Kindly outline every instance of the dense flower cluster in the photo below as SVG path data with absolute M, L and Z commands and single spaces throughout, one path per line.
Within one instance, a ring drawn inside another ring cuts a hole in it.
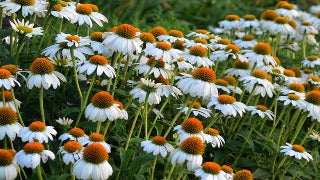
M 138 171 L 148 178 L 181 179 L 197 177 L 204 180 L 250 180 L 264 169 L 270 169 L 265 178 L 281 179 L 292 172 L 287 170 L 298 160 L 312 161 L 320 156 L 318 150 L 320 139 L 318 131 L 320 119 L 320 46 L 318 41 L 320 26 L 320 6 L 311 6 L 311 14 L 286 1 L 279 1 L 273 10 L 265 10 L 259 18 L 251 14 L 241 17 L 234 14 L 227 15 L 216 27 L 209 26 L 209 30 L 199 29 L 188 33 L 175 29 L 168 30 L 158 25 L 145 32 L 129 24 L 121 24 L 108 30 L 93 32 L 92 28 L 95 24 L 101 27 L 109 21 L 99 10 L 98 6 L 94 4 L 55 0 L 6 0 L 1 2 L 2 16 L 10 16 L 11 35 L 5 38 L 11 56 L 15 57 L 13 64 L 6 64 L 0 67 L 0 139 L 3 144 L 0 154 L 0 179 L 30 178 L 64 174 L 66 178 L 93 179 L 124 178 Z M 258 150 L 274 157 L 267 160 L 263 159 L 243 165 L 246 156 Z M 29 96 L 22 101 L 16 99 L 15 92 L 18 97 Z M 57 23 L 57 29 L 51 29 L 51 22 Z M 67 117 L 57 118 L 61 115 L 68 115 L 73 119 Z M 258 164 L 263 164 L 264 168 L 257 168 Z M 314 149 L 309 153 L 305 148 Z

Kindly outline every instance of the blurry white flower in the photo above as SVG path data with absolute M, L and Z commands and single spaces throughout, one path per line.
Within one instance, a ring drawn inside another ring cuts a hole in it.
M 30 37 L 38 35 L 42 35 L 43 33 L 42 27 L 33 28 L 34 24 L 29 23 L 29 21 L 24 22 L 24 20 L 23 18 L 21 22 L 19 19 L 17 20 L 10 21 L 10 24 L 13 30 L 20 34 L 24 35 L 28 37 Z
M 62 117 L 64 118 L 60 118 L 56 120 L 57 123 L 64 126 L 70 126 L 72 124 L 73 120 L 67 117 Z

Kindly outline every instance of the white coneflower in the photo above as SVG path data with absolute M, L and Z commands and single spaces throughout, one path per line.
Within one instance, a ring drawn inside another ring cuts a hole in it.
M 84 61 L 84 63 L 78 69 L 80 73 L 86 72 L 87 75 L 90 75 L 94 73 L 94 71 L 97 76 L 100 76 L 104 74 L 108 77 L 110 78 L 114 78 L 116 75 L 116 73 L 113 67 L 109 65 L 109 61 L 103 56 L 99 55 L 93 55 L 95 56 L 91 56 L 88 61 Z
M 25 17 L 29 15 L 33 15 L 34 13 L 44 11 L 45 9 L 44 4 L 39 0 L 7 0 L 0 2 L 0 6 L 3 7 L 3 11 L 9 14 L 10 15 L 19 11 L 20 10 L 23 17 Z
M 244 169 L 242 170 L 240 170 L 236 172 L 233 176 L 233 180 L 254 180 L 254 176 L 251 172 L 251 171 Z
M 236 117 L 238 113 L 241 118 L 244 112 L 245 114 L 246 109 L 246 105 L 240 102 L 237 102 L 235 98 L 233 96 L 225 95 L 219 95 L 218 97 L 212 96 L 208 104 L 208 108 L 209 108 L 214 105 L 214 109 L 219 110 L 225 117 L 230 116 Z
M 18 117 L 16 113 L 12 108 L 8 107 L 0 107 L 0 140 L 3 140 L 6 136 L 13 140 L 15 139 L 18 133 L 21 129 L 22 128 L 21 124 L 16 121 L 18 121 Z
M 191 70 L 194 69 L 193 64 L 192 66 L 189 62 L 185 61 L 185 59 L 181 57 L 179 58 L 175 61 L 174 62 L 176 65 L 177 63 L 178 70 L 183 71 L 187 71 L 191 69 Z
M 267 43 L 259 42 L 254 46 L 252 51 L 247 51 L 245 54 L 245 55 L 253 66 L 255 63 L 259 64 L 263 63 L 261 64 L 276 66 L 277 64 L 273 57 L 271 55 L 272 50 L 271 46 Z
M 303 34 L 310 35 L 310 34 L 313 35 L 317 35 L 319 33 L 317 29 L 316 28 L 312 26 L 312 22 L 305 21 L 303 22 L 302 22 L 300 26 L 297 28 L 297 32 L 298 32 L 303 35 Z
M 306 60 L 305 58 L 301 63 L 302 63 L 304 67 L 314 68 L 315 66 L 319 66 L 320 64 L 320 58 L 318 56 L 314 55 L 312 56 L 308 56 Z
M 1 68 L 0 69 L 0 88 L 4 88 L 8 90 L 11 90 L 11 88 L 15 87 L 16 83 L 19 87 L 20 85 L 20 83 L 12 76 L 11 72 L 5 69 Z
M 46 6 L 47 9 L 51 8 L 51 10 L 50 15 L 51 15 L 57 18 L 63 18 L 69 21 L 77 16 L 77 14 L 74 10 L 74 7 L 66 2 L 64 1 L 62 1 L 56 4 L 52 4 L 52 6 L 49 2 Z
M 260 23 L 259 22 L 254 15 L 246 15 L 242 17 L 244 18 L 242 19 L 241 19 L 239 24 L 240 28 L 244 30 L 248 29 L 252 28 L 250 29 L 255 29 L 259 27 Z
M 137 29 L 134 27 L 128 24 L 123 24 L 115 28 L 117 29 L 115 31 L 115 32 L 110 34 L 106 33 L 102 34 L 104 39 L 102 43 L 109 49 L 113 52 L 119 52 L 125 55 L 128 54 L 133 54 L 134 52 L 139 53 L 141 53 L 141 47 L 143 43 L 140 39 L 136 37 Z
M 254 38 L 254 36 L 250 35 L 246 35 L 244 36 L 240 39 L 238 39 L 234 41 L 235 45 L 236 45 L 241 49 L 252 49 L 257 43 L 257 42 Z
M 226 74 L 239 77 L 243 77 L 249 75 L 250 75 L 251 72 L 250 67 L 250 63 L 245 61 L 243 61 L 236 59 L 233 64 L 233 68 L 226 69 L 224 72 Z
M 291 83 L 287 86 L 281 86 L 278 88 L 276 89 L 279 91 L 283 94 L 285 95 L 290 94 L 296 94 L 302 97 L 306 96 L 305 95 L 305 88 L 303 84 L 297 83 Z
M 174 164 L 176 163 L 181 165 L 182 164 L 186 163 L 187 165 L 188 170 L 194 170 L 201 167 L 202 161 L 203 159 L 202 154 L 204 153 L 205 147 L 202 141 L 199 137 L 191 136 L 185 140 L 180 144 L 179 148 L 174 150 L 171 155 L 171 163 Z
M 174 43 L 176 40 L 185 41 L 188 39 L 184 38 L 184 33 L 182 31 L 176 30 L 170 30 L 168 33 L 168 35 L 160 35 L 156 38 L 160 41 L 163 41 L 171 43 Z
M 159 104 L 161 100 L 161 96 L 157 91 L 157 85 L 155 82 L 148 79 L 141 78 L 141 84 L 140 84 L 130 91 L 129 93 L 131 96 L 132 94 L 134 99 L 138 99 L 139 103 L 144 103 L 147 96 L 148 92 L 149 93 L 148 102 L 150 105 L 155 104 Z
M 13 30 L 20 34 L 24 35 L 28 37 L 36 36 L 38 35 L 42 35 L 43 33 L 43 31 L 41 27 L 34 28 L 34 24 L 29 23 L 29 21 L 27 21 L 25 22 L 23 18 L 21 21 L 19 19 L 17 20 L 10 21 L 10 24 Z
M 76 176 L 76 178 L 81 179 L 108 179 L 108 177 L 112 175 L 113 171 L 112 168 L 108 162 L 109 157 L 108 153 L 102 145 L 98 143 L 93 143 L 84 148 L 82 158 L 80 159 L 74 164 L 72 174 Z
M 23 150 L 21 150 L 16 154 L 14 159 L 20 167 L 25 168 L 23 167 L 35 169 L 39 164 L 40 166 L 41 161 L 41 159 L 43 163 L 47 162 L 48 159 L 54 160 L 55 158 L 55 156 L 53 152 L 49 150 L 45 150 L 44 145 L 38 142 L 30 142 L 26 144 L 25 144 L 23 148 Z
M 93 50 L 88 47 L 85 46 L 90 44 L 90 40 L 87 38 L 80 37 L 78 36 L 69 34 L 61 33 L 60 32 L 55 39 L 57 43 L 46 48 L 41 53 L 50 58 L 52 58 L 60 53 L 63 57 L 67 57 L 68 61 L 72 59 L 71 51 L 73 48 L 74 55 L 77 59 L 82 60 L 86 60 L 86 56 L 84 55 L 94 55 Z
M 169 80 L 170 79 L 166 79 L 160 75 L 159 77 L 155 79 L 157 81 L 152 81 L 148 79 L 141 78 L 141 83 L 129 92 L 134 98 L 139 100 L 140 103 L 144 102 L 147 96 L 149 93 L 148 102 L 150 105 L 155 104 L 159 104 L 161 100 L 161 96 L 166 96 L 167 98 L 170 94 L 171 95 L 175 97 L 182 94 L 180 90 L 174 86 L 170 85 Z
M 109 50 L 108 47 L 107 49 L 103 43 L 104 39 L 103 34 L 103 32 L 94 32 L 92 33 L 91 34 L 89 38 L 90 38 L 90 46 L 93 50 L 94 51 L 107 57 L 110 57 L 107 55 L 112 54 Z
M 254 91 L 254 95 L 258 95 L 258 94 L 264 97 L 267 95 L 270 97 L 273 97 L 274 87 L 272 83 L 272 79 L 266 72 L 259 70 L 256 69 L 251 72 L 251 75 L 245 76 L 239 79 L 241 81 L 243 81 L 243 84 L 245 88 L 248 92 L 250 92 Z
M 98 121 L 102 121 L 103 122 L 107 120 L 113 121 L 122 117 L 122 113 L 119 107 L 118 108 L 119 105 L 114 103 L 114 100 L 111 94 L 105 91 L 100 91 L 93 96 L 90 104 L 86 107 L 85 112 L 85 117 L 94 122 Z
M 228 30 L 238 29 L 239 27 L 240 21 L 240 17 L 236 15 L 227 15 L 225 18 L 225 20 L 219 22 L 219 25 L 220 27 L 225 29 Z
M 82 154 L 82 146 L 80 142 L 74 141 L 67 141 L 63 146 L 59 147 L 58 155 L 59 154 L 63 155 L 62 156 L 63 161 L 66 165 L 73 164 L 78 160 L 81 158 Z
M 0 179 L 9 180 L 14 180 L 17 176 L 19 171 L 19 167 L 18 166 L 14 160 L 14 155 L 15 157 L 16 152 L 12 150 L 0 149 Z
M 196 169 L 194 173 L 195 175 L 196 176 L 201 178 L 201 180 L 227 180 L 226 173 L 222 170 L 220 165 L 214 162 L 207 162 L 203 163 L 201 168 Z
M 212 69 L 203 67 L 193 71 L 191 75 L 189 74 L 183 74 L 183 75 L 182 79 L 177 82 L 177 86 L 183 91 L 183 93 L 191 95 L 193 97 L 203 97 L 204 99 L 208 99 L 212 96 L 217 96 L 218 94 L 218 90 L 214 82 L 216 80 L 216 76 L 214 71 Z
M 306 106 L 305 111 L 306 109 L 309 113 L 309 115 L 307 115 L 313 119 L 318 120 L 316 121 L 320 122 L 320 115 L 319 117 L 320 109 L 320 92 L 316 91 L 317 90 L 312 90 L 307 93 L 305 98 L 306 104 Z
M 32 89 L 35 85 L 35 87 L 40 88 L 41 86 L 46 89 L 48 89 L 52 86 L 55 90 L 59 85 L 60 87 L 60 80 L 66 83 L 66 79 L 63 74 L 60 73 L 54 70 L 54 66 L 49 59 L 45 58 L 36 58 L 33 62 L 30 67 L 30 73 L 27 80 L 27 85 L 29 89 Z
M 184 44 L 188 49 L 189 49 L 194 46 L 200 46 L 207 49 L 213 50 L 213 48 L 211 44 L 209 44 L 207 39 L 200 38 L 196 38 L 192 40 L 186 40 Z M 184 51 L 187 52 L 187 50 Z
M 251 115 L 253 115 L 257 114 L 261 119 L 262 117 L 262 119 L 266 117 L 270 119 L 271 120 L 275 119 L 274 118 L 274 113 L 265 106 L 263 105 L 259 105 L 255 106 L 247 106 L 247 111 L 251 112 Z
M 196 101 L 197 102 L 194 102 L 191 112 L 192 112 L 194 116 L 201 116 L 207 118 L 211 116 L 211 112 L 212 112 L 211 110 L 203 107 L 201 107 L 201 103 Z M 189 106 L 188 106 L 184 108 L 183 111 L 184 114 L 188 114 L 187 113 L 189 109 Z M 176 109 L 180 109 L 184 106 L 183 105 L 179 105 L 181 106 Z M 187 103 L 191 104 L 191 101 L 190 101 Z
M 174 129 L 178 135 L 179 137 L 179 144 L 185 140 L 186 139 L 192 136 L 195 136 L 199 138 L 204 142 L 205 142 L 205 135 L 203 132 L 203 126 L 200 120 L 196 118 L 188 118 L 188 119 L 184 121 L 181 125 L 177 125 Z
M 228 180 L 232 180 L 234 175 L 233 169 L 229 166 L 225 165 L 222 165 L 221 168 L 221 170 L 225 172 L 226 173 L 225 176 L 227 179 Z
M 88 137 L 85 133 L 81 128 L 76 128 L 76 127 L 71 129 L 67 132 L 62 134 L 58 139 L 62 141 L 70 140 L 75 141 L 79 141 L 80 138 L 88 138 Z
M 99 25 L 101 28 L 103 25 L 102 21 L 103 22 L 108 22 L 108 19 L 102 14 L 98 12 L 98 6 L 97 6 L 93 4 L 77 4 L 79 5 L 75 6 L 76 16 L 71 19 L 71 23 L 76 23 L 80 25 L 86 24 L 90 27 L 92 27 L 92 21 L 93 21 Z
M 115 104 L 118 104 L 118 106 L 121 112 L 121 115 L 120 119 L 128 120 L 128 113 L 125 109 L 123 105 L 120 101 L 114 101 Z
M 148 71 L 150 73 L 148 74 L 153 74 L 155 78 L 158 78 L 160 75 L 164 77 L 164 78 L 168 78 L 172 76 L 173 74 L 171 70 L 173 68 L 161 58 L 157 60 L 155 56 L 151 56 L 147 62 L 148 63 L 139 63 L 134 69 L 140 74 L 147 75 Z
M 274 10 L 281 16 L 283 16 L 289 18 L 295 18 L 299 16 L 299 15 L 298 11 L 294 9 L 294 5 L 291 4 L 287 2 L 285 3 L 280 3 L 278 7 Z
M 189 49 L 189 52 L 185 52 L 181 54 L 181 58 L 182 57 L 187 61 L 191 63 L 193 65 L 195 65 L 199 67 L 209 67 L 213 65 L 214 63 L 209 59 L 208 58 L 208 53 L 207 49 L 201 46 L 194 46 Z
M 167 63 L 173 63 L 171 62 L 177 59 L 181 57 L 180 56 L 179 54 L 183 52 L 179 50 L 172 48 L 171 44 L 170 44 L 166 42 L 158 42 L 154 44 L 147 44 L 147 45 L 144 51 L 146 55 L 155 56 L 156 61 L 157 60 L 161 58 Z
M 225 141 L 223 137 L 221 136 L 220 135 L 218 130 L 213 128 L 209 128 L 208 130 L 208 134 L 205 134 L 205 140 L 207 143 L 211 143 L 211 144 L 213 148 L 218 147 L 218 148 L 222 147 L 225 143 Z
M 191 31 L 188 35 L 187 33 L 186 37 L 196 37 L 206 39 L 210 38 L 207 36 L 211 33 L 207 30 L 202 29 L 198 29 L 195 31 Z
M 16 104 L 19 109 L 21 102 L 19 100 L 15 99 L 13 99 L 13 97 L 10 91 L 4 91 L 5 102 L 5 106 L 7 106 L 11 108 L 16 112 L 17 110 L 15 104 Z M 4 103 L 2 98 L 0 98 L 0 107 L 4 107 Z M 1 91 L 0 93 L 0 97 L 4 97 L 1 95 L 3 95 Z
M 248 61 L 248 59 L 243 55 L 242 55 L 239 47 L 235 45 L 231 44 L 230 44 L 226 46 L 224 50 L 219 50 L 215 51 L 210 55 L 210 59 L 214 61 L 225 61 L 229 59 L 227 58 L 235 59 L 239 59 L 241 61 Z
M 225 49 L 226 46 L 232 43 L 231 42 L 231 41 L 227 39 L 219 39 L 218 41 L 214 42 L 212 42 L 212 46 L 214 50 L 218 50 Z
M 34 121 L 27 127 L 22 128 L 19 132 L 18 135 L 22 140 L 24 142 L 34 142 L 36 141 L 42 143 L 48 143 L 48 142 L 53 140 L 53 135 L 54 137 L 57 133 L 53 126 L 47 126 L 42 122 L 38 121 Z
M 270 26 L 273 26 L 274 25 L 274 21 L 278 16 L 278 14 L 273 10 L 268 10 L 264 11 L 261 15 L 261 20 L 260 24 L 262 31 L 266 32 L 269 31 Z
M 282 101 L 283 101 L 283 102 L 285 106 L 290 105 L 301 110 L 304 110 L 306 106 L 306 104 L 303 97 L 298 96 L 300 95 L 294 94 L 289 94 L 286 96 L 279 96 L 277 100 Z
M 111 153 L 111 147 L 107 142 L 106 144 L 105 139 L 103 135 L 98 133 L 91 133 L 89 136 L 89 138 L 79 138 L 79 142 L 84 146 L 90 145 L 90 144 L 94 143 L 98 143 L 102 145 L 106 150 L 109 153 Z
M 313 160 L 313 157 L 307 152 L 303 146 L 296 144 L 292 144 L 288 143 L 287 142 L 285 146 L 280 146 L 281 150 L 280 152 L 287 156 L 291 156 L 296 158 L 297 159 L 304 159 L 308 161 L 311 160 Z
M 275 23 L 269 26 L 271 27 L 267 28 L 269 29 L 270 33 L 275 35 L 279 33 L 279 34 L 287 36 L 288 35 L 293 36 L 295 32 L 295 30 L 289 23 L 289 19 L 284 17 L 277 17 L 274 21 Z
M 167 143 L 167 141 L 164 137 L 160 136 L 156 136 L 151 139 L 153 140 L 146 140 L 141 142 L 141 147 L 143 147 L 143 151 L 148 152 L 146 153 L 151 153 L 155 156 L 157 156 L 159 154 L 163 157 L 165 157 L 174 150 L 173 146 L 171 144 Z

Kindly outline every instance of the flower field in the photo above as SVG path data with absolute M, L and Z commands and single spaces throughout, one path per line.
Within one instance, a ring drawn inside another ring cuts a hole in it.
M 38 0 L 1 0 L 0 47 L 0 179 L 10 180 L 17 179 L 61 180 L 70 179 L 98 179 L 135 180 L 152 179 L 251 180 L 255 179 L 270 180 L 294 179 L 313 180 L 320 179 L 320 135 L 319 131 L 320 109 L 320 2 L 310 0 L 298 3 L 286 1 L 229 1 L 191 0 L 187 3 L 177 0 L 86 1 Z

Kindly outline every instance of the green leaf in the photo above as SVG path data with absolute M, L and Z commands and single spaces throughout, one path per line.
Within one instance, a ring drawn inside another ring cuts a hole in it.
M 264 179 L 268 177 L 271 177 L 271 173 L 267 171 L 260 168 L 258 168 L 253 174 L 255 179 Z
M 161 135 L 163 129 L 163 125 L 159 123 L 156 123 L 155 126 L 157 133 L 157 135 Z
M 153 156 L 149 155 L 143 155 L 145 156 L 140 156 L 135 158 L 130 164 L 129 169 L 129 174 L 128 172 L 129 177 L 132 177 L 135 173 L 136 175 L 137 171 L 141 168 L 141 165 L 145 165 L 152 162 L 153 158 Z M 151 165 L 150 163 L 150 165 L 149 168 Z
M 121 171 L 125 171 L 126 170 L 129 163 L 133 156 L 134 152 L 134 150 L 130 149 L 129 148 L 126 152 L 126 150 L 122 148 L 119 149 L 120 153 L 121 165 L 120 167 Z
M 80 109 L 78 108 L 68 108 L 64 109 L 57 113 L 63 116 L 67 116 L 72 113 L 76 113 L 80 112 Z

